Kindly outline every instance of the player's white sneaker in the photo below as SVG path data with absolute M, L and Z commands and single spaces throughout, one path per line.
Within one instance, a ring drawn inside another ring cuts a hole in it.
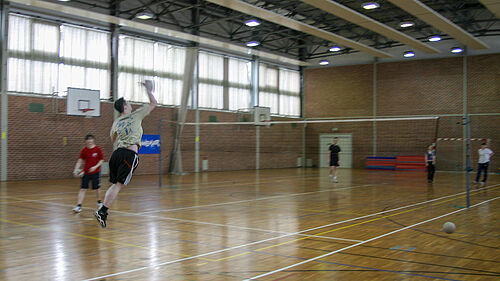
M 334 179 L 333 175 L 329 175 L 329 181 L 332 182 L 333 182 L 333 178 Z
M 486 186 L 485 185 L 485 182 L 481 182 L 480 185 L 482 187 Z
M 336 183 L 338 183 L 338 180 L 336 176 L 333 178 L 333 181 Z
M 103 203 L 97 203 L 98 209 L 99 210 L 103 205 Z
M 72 210 L 74 211 L 72 212 L 79 213 L 80 213 L 82 209 L 81 206 L 75 206 Z

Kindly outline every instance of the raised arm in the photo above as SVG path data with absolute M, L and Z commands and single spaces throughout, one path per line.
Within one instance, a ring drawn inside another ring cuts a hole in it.
M 149 105 L 149 113 L 156 107 L 157 103 L 157 101 L 153 95 L 152 90 L 153 92 L 153 84 L 151 80 L 146 80 L 141 84 L 143 84 L 146 90 L 150 104 Z

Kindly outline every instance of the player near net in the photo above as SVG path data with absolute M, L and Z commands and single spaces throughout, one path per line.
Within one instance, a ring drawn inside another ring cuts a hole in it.
M 333 144 L 329 146 L 330 154 L 330 164 L 329 162 L 330 168 L 329 177 L 330 181 L 337 182 L 338 182 L 337 175 L 337 171 L 339 166 L 340 160 L 339 156 L 341 151 L 340 147 L 337 145 L 338 141 L 338 137 L 334 137 L 333 140 Z
M 153 85 L 151 80 L 146 80 L 142 84 L 145 88 L 150 102 L 133 112 L 130 103 L 123 98 L 116 100 L 113 107 L 121 114 L 114 122 L 111 129 L 110 134 L 112 142 L 116 145 L 117 149 L 113 152 L 109 162 L 109 167 L 110 181 L 112 185 L 107 191 L 104 199 L 103 206 L 95 212 L 95 217 L 103 228 L 105 228 L 109 209 L 113 203 L 121 189 L 129 183 L 133 173 L 139 164 L 138 151 L 140 147 L 143 132 L 142 125 L 142 120 L 156 107 L 157 102 L 152 93 Z

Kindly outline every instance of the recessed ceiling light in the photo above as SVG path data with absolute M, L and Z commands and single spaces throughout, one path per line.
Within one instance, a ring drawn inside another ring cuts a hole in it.
M 245 22 L 246 25 L 250 27 L 254 27 L 260 25 L 261 23 L 259 21 L 252 19 L 253 20 L 249 20 Z
M 366 2 L 362 4 L 362 7 L 367 10 L 379 8 L 381 6 L 376 2 Z
M 416 54 L 412 51 L 408 51 L 404 52 L 403 56 L 407 58 L 414 57 L 415 55 Z
M 60 2 L 68 2 L 72 0 L 70 0 L 57 0 Z
M 411 27 L 415 25 L 415 23 L 410 21 L 405 21 L 407 22 L 402 22 L 400 23 L 400 27 L 405 28 Z
M 437 36 L 433 36 L 429 37 L 428 41 L 429 40 L 431 42 L 436 42 L 441 40 L 441 37 L 436 35 Z
M 260 42 L 256 41 L 249 41 L 251 42 L 247 42 L 246 45 L 249 47 L 254 47 L 260 45 Z
M 329 51 L 332 52 L 337 52 L 341 50 L 341 48 L 337 46 L 334 46 L 330 48 Z
M 329 63 L 329 61 L 327 60 L 323 60 L 318 63 L 321 65 L 328 65 Z
M 137 13 L 136 18 L 143 20 L 149 19 L 153 18 L 153 14 L 146 12 L 142 12 L 138 14 Z
M 455 54 L 462 53 L 463 51 L 463 49 L 459 47 L 455 47 L 451 48 L 450 52 Z

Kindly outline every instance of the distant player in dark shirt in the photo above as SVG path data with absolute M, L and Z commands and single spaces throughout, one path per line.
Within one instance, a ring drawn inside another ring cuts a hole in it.
M 330 181 L 337 182 L 338 182 L 337 177 L 337 169 L 339 166 L 340 161 L 339 156 L 339 155 L 341 151 L 340 147 L 337 145 L 338 141 L 339 140 L 336 136 L 333 140 L 333 144 L 329 146 L 330 154 L 330 170 L 329 177 Z

